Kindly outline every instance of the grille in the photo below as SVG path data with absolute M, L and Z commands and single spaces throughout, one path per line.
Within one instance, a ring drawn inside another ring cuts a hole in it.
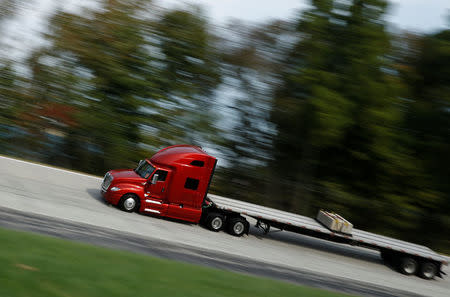
M 102 183 L 102 187 L 101 185 L 103 191 L 107 191 L 113 179 L 113 178 L 109 172 L 107 173 L 106 173 Z

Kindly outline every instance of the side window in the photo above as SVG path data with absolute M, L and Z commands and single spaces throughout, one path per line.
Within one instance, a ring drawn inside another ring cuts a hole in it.
M 204 165 L 204 161 L 195 160 L 190 163 L 190 164 L 197 167 L 203 167 Z
M 191 178 L 187 178 L 184 186 L 186 189 L 197 190 L 199 184 L 199 180 L 197 179 Z
M 158 181 L 165 181 L 168 173 L 168 171 L 162 170 L 158 170 L 154 173 L 157 174 L 158 174 Z

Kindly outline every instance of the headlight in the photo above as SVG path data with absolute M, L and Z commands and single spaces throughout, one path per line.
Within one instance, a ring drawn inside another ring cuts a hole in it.
M 114 191 L 118 191 L 121 189 L 118 187 L 113 187 L 109 190 L 116 192 Z

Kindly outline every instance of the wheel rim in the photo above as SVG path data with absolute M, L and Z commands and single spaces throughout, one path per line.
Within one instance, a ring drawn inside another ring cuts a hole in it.
M 135 208 L 136 202 L 133 197 L 132 199 L 131 197 L 125 200 L 123 204 L 125 209 L 127 210 L 131 210 Z
M 427 263 L 423 266 L 422 271 L 423 275 L 427 278 L 431 278 L 434 277 L 435 273 L 435 267 L 434 265 L 430 263 Z
M 243 223 L 242 222 L 238 222 L 234 224 L 233 229 L 234 233 L 236 234 L 240 234 L 244 231 L 244 227 L 245 228 Z
M 417 267 L 417 265 L 413 260 L 409 259 L 405 261 L 403 265 L 403 270 L 408 274 L 412 274 L 416 271 Z
M 221 218 L 220 217 L 216 217 L 211 221 L 211 225 L 214 230 L 217 230 L 221 228 L 223 224 L 223 222 Z

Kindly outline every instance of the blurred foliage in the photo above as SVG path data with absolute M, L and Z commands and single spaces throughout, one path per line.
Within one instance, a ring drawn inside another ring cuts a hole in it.
M 220 40 L 222 52 L 222 65 L 225 88 L 232 90 L 226 103 L 227 109 L 223 112 L 228 115 L 226 124 L 233 127 L 222 133 L 223 137 L 220 143 L 220 149 L 230 166 L 219 168 L 219 174 L 215 177 L 220 180 L 219 185 L 228 185 L 231 180 L 232 185 L 218 190 L 230 196 L 258 203 L 271 204 L 270 197 L 267 193 L 271 190 L 270 185 L 267 181 L 270 171 L 268 164 L 272 156 L 272 140 L 275 133 L 274 125 L 270 121 L 270 111 L 272 103 L 273 91 L 277 84 L 278 67 L 282 67 L 281 62 L 288 48 L 283 38 L 292 37 L 293 30 L 288 22 L 280 21 L 276 21 L 258 26 L 250 26 L 234 21 L 227 29 L 235 37 Z M 259 191 L 248 191 L 249 188 L 255 188 Z
M 22 127 L 33 132 L 28 142 L 33 143 L 33 151 L 41 150 L 49 162 L 99 174 L 103 173 L 107 168 L 132 166 L 136 161 L 148 154 L 147 149 L 154 151 L 165 145 L 187 140 L 188 128 L 196 129 L 199 138 L 214 129 L 209 129 L 212 116 L 208 117 L 210 95 L 221 79 L 214 62 L 212 48 L 208 42 L 207 24 L 202 17 L 187 11 L 174 11 L 165 13 L 158 21 L 142 18 L 142 1 L 107 1 L 100 11 L 86 11 L 81 15 L 58 11 L 50 21 L 50 29 L 45 37 L 51 42 L 49 46 L 34 51 L 26 63 L 31 71 L 31 76 L 24 91 L 34 103 L 19 116 L 27 120 Z M 50 144 L 53 148 L 48 151 L 49 137 L 57 140 Z M 179 28 L 184 28 L 180 36 Z
M 411 202 L 418 215 L 418 232 L 427 232 L 428 244 L 448 248 L 450 244 L 450 239 L 442 234 L 450 234 L 450 187 L 449 183 L 450 173 L 450 160 L 448 152 L 450 151 L 450 30 L 444 30 L 438 33 L 427 36 L 421 36 L 410 34 L 402 37 L 403 50 L 399 56 L 399 71 L 403 79 L 408 85 L 408 92 L 409 104 L 404 125 L 408 132 L 409 138 L 405 145 L 411 153 L 414 162 L 420 165 L 423 170 L 421 173 L 422 183 L 418 185 L 421 190 L 420 194 Z
M 162 56 L 158 61 L 162 66 L 161 70 L 157 75 L 157 83 L 162 92 L 162 97 L 171 102 L 171 111 L 177 113 L 177 117 L 170 117 L 166 132 L 166 138 L 171 138 L 170 134 L 176 133 L 178 136 L 175 142 L 183 141 L 194 144 L 201 145 L 207 140 L 214 139 L 218 128 L 211 124 L 217 116 L 214 112 L 214 91 L 221 81 L 218 57 L 214 47 L 213 37 L 208 31 L 208 24 L 200 9 L 193 7 L 193 12 L 178 10 L 170 11 L 164 14 L 162 18 L 155 28 Z
M 49 21 L 45 45 L 33 50 L 26 61 L 0 60 L 0 152 L 98 174 L 113 168 L 134 166 L 136 161 L 169 144 L 189 143 L 203 146 L 225 161 L 218 169 L 212 188 L 216 193 L 313 216 L 320 207 L 337 211 L 352 221 L 357 227 L 423 243 L 438 249 L 449 251 L 450 214 L 450 159 L 448 153 L 450 146 L 450 30 L 420 35 L 405 32 L 390 33 L 383 18 L 389 3 L 383 0 L 313 0 L 309 9 L 300 13 L 295 21 L 277 20 L 259 24 L 247 24 L 235 20 L 226 29 L 212 26 L 201 8 L 194 6 L 165 11 L 146 1 L 101 0 L 101 9 L 85 10 L 78 14 L 57 10 Z M 10 18 L 20 9 L 21 1 L 6 1 L 0 9 L 0 21 Z
M 3 21 L 10 19 L 15 16 L 18 11 L 19 7 L 23 6 L 26 2 L 25 0 L 1 0 L 0 3 L 0 23 Z
M 332 208 L 353 220 L 355 225 L 372 230 L 385 227 L 379 223 L 390 219 L 392 207 L 403 213 L 414 193 L 409 184 L 414 168 L 410 159 L 399 147 L 399 127 L 403 119 L 399 96 L 402 88 L 400 78 L 394 74 L 389 56 L 391 51 L 389 37 L 385 30 L 385 25 L 380 18 L 386 7 L 386 1 L 355 1 L 348 4 L 342 3 L 337 11 L 331 1 L 316 1 L 311 10 L 305 12 L 296 27 L 302 37 L 289 54 L 281 74 L 283 79 L 275 98 L 272 119 L 277 126 L 278 134 L 275 138 L 275 148 L 274 169 L 286 178 L 279 180 L 277 191 L 291 198 L 286 207 L 300 209 L 303 213 L 314 215 L 318 208 Z M 401 227 L 389 222 L 394 228 Z M 366 218 L 378 218 L 373 221 Z

